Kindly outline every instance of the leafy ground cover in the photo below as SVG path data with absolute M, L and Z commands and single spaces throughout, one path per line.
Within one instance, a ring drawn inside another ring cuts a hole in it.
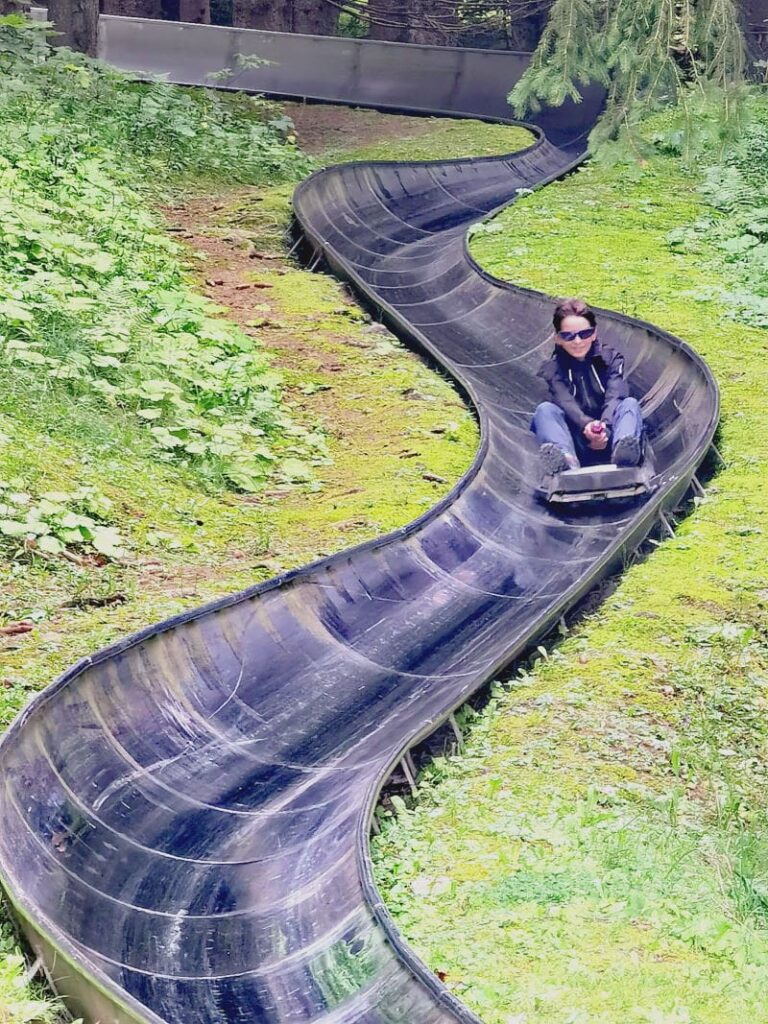
M 91 78 L 75 58 L 44 86 L 48 103 L 66 92 L 68 148 L 47 163 L 45 186 L 23 194 L 61 219 L 52 230 L 91 241 L 100 230 L 120 233 L 133 272 L 159 266 L 172 277 L 173 306 L 199 340 L 210 329 L 253 346 L 261 393 L 274 403 L 264 435 L 278 466 L 258 492 L 248 492 L 199 456 L 189 458 L 154 441 L 149 427 L 165 420 L 143 417 L 131 402 L 111 404 L 92 381 L 117 379 L 110 365 L 60 379 L 52 364 L 2 354 L 5 384 L 0 400 L 0 518 L 25 526 L 22 537 L 12 527 L 0 541 L 0 727 L 6 726 L 29 698 L 77 658 L 140 627 L 405 523 L 436 501 L 468 467 L 478 441 L 475 422 L 448 382 L 432 372 L 354 304 L 346 291 L 330 278 L 301 270 L 286 256 L 290 192 L 308 162 L 289 147 L 266 173 L 237 165 L 233 153 L 250 153 L 242 133 L 261 132 L 265 116 L 279 125 L 267 131 L 276 146 L 286 130 L 283 109 L 234 106 L 225 146 L 205 133 L 209 98 Z M 33 317 L 11 325 L 30 350 L 66 361 L 71 350 L 92 353 L 101 342 L 102 280 L 60 256 L 55 289 L 35 306 L 26 291 L 8 299 L 30 307 Z M 397 154 L 444 145 L 446 155 L 464 156 L 488 145 L 486 125 L 376 116 L 334 108 L 332 113 L 290 105 L 300 137 L 324 115 L 336 160 L 361 158 L 382 134 L 397 140 Z M 108 187 L 71 185 L 81 171 L 74 156 L 85 132 L 79 116 L 117 144 L 147 98 L 154 123 L 164 122 L 163 104 L 180 105 L 205 153 L 185 131 L 178 132 L 188 149 L 174 168 L 152 164 L 151 126 L 140 149 L 150 163 L 132 164 L 129 141 Z M 45 1021 L 54 1011 L 26 987 L 7 920 L 0 920 L 0 1023 Z M 159 273 L 135 293 L 127 290 L 142 342 L 136 352 L 155 359 L 167 321 L 143 320 L 170 283 Z M 20 259 L 3 235 L 0 250 L 7 281 L 47 288 L 27 238 Z M 57 321 L 43 318 L 81 293 L 97 304 L 71 314 L 54 349 Z M 17 130 L 34 136 L 14 150 L 18 164 L 40 160 L 33 129 L 17 112 Z M 513 128 L 495 136 L 500 151 L 528 144 L 529 134 Z M 194 402 L 217 378 L 204 364 L 200 383 L 180 385 Z M 316 164 L 328 159 L 317 131 L 311 143 Z M 71 210 L 59 204 L 72 188 L 77 194 Z M 100 110 L 105 96 L 118 124 Z M 148 249 L 130 225 L 142 225 Z M 40 146 L 65 146 L 53 137 Z M 226 164 L 226 185 L 217 171 Z
M 474 234 L 473 253 L 493 273 L 554 295 L 579 294 L 594 302 L 648 319 L 687 339 L 705 356 L 722 386 L 723 414 L 720 443 L 726 462 L 693 512 L 647 561 L 632 567 L 597 613 L 585 620 L 548 656 L 506 682 L 474 726 L 465 757 L 437 762 L 424 774 L 419 804 L 384 820 L 384 834 L 375 844 L 378 881 L 399 925 L 427 962 L 489 1024 L 712 1024 L 741 1019 L 766 1023 L 768 935 L 768 811 L 765 782 L 768 763 L 768 594 L 765 571 L 768 546 L 764 483 L 768 469 L 768 416 L 765 403 L 768 340 L 760 305 L 764 280 L 748 261 L 761 259 L 765 155 L 763 105 L 740 148 L 717 170 L 687 170 L 680 159 L 660 154 L 639 167 L 592 165 L 526 199 Z M 725 178 L 731 186 L 726 207 L 712 183 Z M 660 143 L 669 150 L 670 125 L 661 125 Z
M 195 472 L 215 485 L 254 491 L 276 470 L 285 440 L 313 456 L 323 453 L 322 437 L 298 436 L 279 405 L 279 378 L 270 370 L 260 340 L 222 319 L 220 309 L 188 288 L 182 250 L 164 231 L 161 219 L 147 207 L 157 181 L 215 175 L 231 164 L 233 177 L 248 182 L 293 177 L 308 164 L 286 136 L 285 119 L 263 101 L 222 102 L 213 94 L 188 92 L 163 84 L 133 86 L 117 73 L 74 55 L 49 50 L 41 32 L 9 17 L 0 22 L 4 77 L 0 89 L 0 348 L 4 364 L 15 368 L 0 414 L 20 405 L 32 409 L 50 435 L 73 433 L 67 404 L 77 404 L 81 429 L 94 420 L 117 436 L 121 428 L 158 459 Z M 18 516 L 6 514 L 0 535 L 19 536 Z

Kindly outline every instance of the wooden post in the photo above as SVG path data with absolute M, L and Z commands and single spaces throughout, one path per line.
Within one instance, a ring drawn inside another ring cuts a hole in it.
M 48 0 L 48 20 L 54 23 L 56 34 L 52 38 L 53 45 L 67 46 L 93 57 L 97 56 L 98 42 L 98 0 Z

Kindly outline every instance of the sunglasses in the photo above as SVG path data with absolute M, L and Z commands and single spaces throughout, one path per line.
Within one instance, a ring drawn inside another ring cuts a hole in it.
M 592 327 L 578 331 L 559 331 L 558 336 L 563 340 L 567 342 L 571 342 L 577 339 L 585 340 L 590 337 L 595 333 L 595 328 L 593 327 Z

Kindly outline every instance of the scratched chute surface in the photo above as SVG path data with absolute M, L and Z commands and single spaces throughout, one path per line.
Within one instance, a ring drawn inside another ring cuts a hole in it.
M 37 698 L 11 728 L 0 746 L 0 874 L 24 931 L 77 1016 L 107 1024 L 230 1024 L 435 1024 L 476 1021 L 417 960 L 395 931 L 372 886 L 366 838 L 368 818 L 379 787 L 398 757 L 535 638 L 647 533 L 659 508 L 676 503 L 709 445 L 717 420 L 717 390 L 707 368 L 685 345 L 647 324 L 609 313 L 601 315 L 602 336 L 625 353 L 632 390 L 643 401 L 661 484 L 654 496 L 639 506 L 578 516 L 553 515 L 535 500 L 536 450 L 527 425 L 544 386 L 534 375 L 549 346 L 551 299 L 496 282 L 471 263 L 465 242 L 468 226 L 526 189 L 562 174 L 584 156 L 584 138 L 600 104 L 591 94 L 583 104 L 541 117 L 548 135 L 516 156 L 442 163 L 349 165 L 320 172 L 297 189 L 296 218 L 315 249 L 460 382 L 479 412 L 483 441 L 473 468 L 447 499 L 408 528 L 151 629 L 84 660 Z

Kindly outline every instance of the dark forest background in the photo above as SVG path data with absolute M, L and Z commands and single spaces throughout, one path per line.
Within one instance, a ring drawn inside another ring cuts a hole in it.
M 100 0 L 98 7 L 100 13 L 311 34 L 342 35 L 409 43 L 531 50 L 539 43 L 555 0 L 391 0 Z M 768 0 L 742 0 L 740 6 L 744 28 L 754 52 L 764 54 L 768 43 Z M 27 0 L 0 0 L 0 13 L 23 9 Z M 72 9 L 96 7 L 96 0 L 69 0 Z

